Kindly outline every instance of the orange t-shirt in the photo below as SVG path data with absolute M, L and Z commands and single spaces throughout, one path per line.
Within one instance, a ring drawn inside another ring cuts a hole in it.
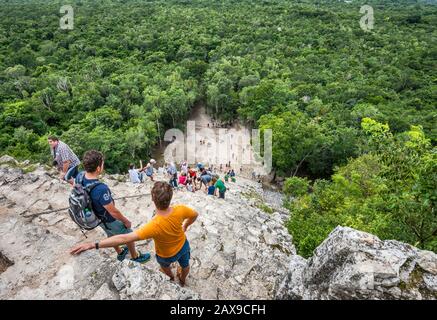
M 185 233 L 183 231 L 182 224 L 185 219 L 196 217 L 196 212 L 192 209 L 183 205 L 177 205 L 172 207 L 172 212 L 166 217 L 158 215 L 155 215 L 152 220 L 135 231 L 138 237 L 142 240 L 153 238 L 155 245 L 156 254 L 164 258 L 168 258 L 174 256 L 180 251 L 184 244 L 186 239 Z

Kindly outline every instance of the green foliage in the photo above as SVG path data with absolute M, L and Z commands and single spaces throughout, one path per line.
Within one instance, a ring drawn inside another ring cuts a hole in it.
M 261 204 L 257 204 L 257 207 L 266 213 L 271 214 L 275 213 L 274 212 L 274 210 L 270 207 L 264 203 L 259 203 Z
M 296 110 L 283 112 L 277 115 L 273 114 L 264 115 L 260 118 L 259 122 L 261 130 L 272 128 L 272 135 L 273 144 L 272 148 L 273 164 L 282 175 L 295 175 L 304 165 L 309 172 L 316 176 L 323 176 L 330 173 L 333 166 L 344 163 L 346 159 L 357 154 L 358 134 L 357 129 L 339 126 L 335 127 L 330 123 L 322 123 L 317 119 L 308 117 L 305 113 Z
M 296 177 L 286 178 L 283 188 L 283 191 L 286 196 L 293 197 L 299 197 L 305 195 L 309 190 L 309 183 L 308 179 L 304 178 Z
M 226 122 L 240 120 L 251 127 L 273 130 L 273 165 L 278 176 L 293 176 L 284 183 L 292 216 L 289 226 L 300 252 L 307 256 L 337 224 L 341 224 L 372 232 L 383 238 L 399 239 L 436 251 L 436 166 L 435 149 L 437 134 L 435 122 L 437 82 L 435 71 L 437 53 L 436 42 L 432 40 L 437 22 L 437 6 L 408 0 L 369 0 L 368 4 L 377 6 L 377 22 L 372 32 L 361 31 L 359 7 L 355 2 L 304 0 L 242 1 L 161 1 L 77 0 L 70 3 L 76 11 L 74 29 L 69 31 L 59 29 L 59 1 L 0 1 L 0 154 L 7 153 L 18 158 L 50 163 L 47 135 L 56 133 L 80 155 L 88 149 L 99 149 L 105 153 L 107 171 L 124 172 L 131 161 L 150 156 L 151 150 L 169 128 L 183 128 L 192 107 L 197 102 L 204 103 L 209 114 Z M 296 176 L 306 176 L 313 180 L 310 193 L 306 193 L 311 182 Z
M 437 214 L 435 210 L 437 199 L 437 162 L 436 151 L 425 137 L 420 127 L 412 126 L 411 130 L 402 134 L 392 135 L 388 126 L 367 118 L 362 121 L 363 130 L 372 137 L 368 153 L 350 161 L 347 165 L 338 168 L 332 177 L 332 181 L 318 180 L 314 183 L 312 194 L 301 194 L 297 199 L 288 203 L 291 213 L 288 227 L 301 254 L 309 257 L 317 245 L 338 225 L 348 226 L 375 234 L 383 239 L 396 239 L 410 243 L 424 249 L 437 251 Z
M 41 137 L 53 132 L 60 135 L 74 127 L 92 132 L 98 125 L 113 130 L 121 137 L 133 157 L 145 157 L 167 128 L 182 128 L 194 103 L 201 100 L 207 104 L 207 112 L 227 122 L 240 118 L 252 126 L 271 127 L 280 132 L 274 133 L 274 162 L 279 174 L 308 174 L 312 177 L 329 177 L 335 166 L 345 164 L 348 158 L 358 156 L 363 138 L 359 131 L 361 118 L 369 117 L 387 124 L 396 132 L 407 131 L 410 125 L 421 125 L 431 142 L 435 144 L 435 77 L 432 72 L 435 61 L 435 43 L 427 41 L 434 30 L 436 7 L 431 5 L 412 6 L 407 0 L 401 4 L 385 1 L 378 6 L 378 24 L 371 33 L 366 34 L 359 28 L 360 8 L 335 1 L 324 1 L 322 6 L 316 1 L 294 2 L 279 0 L 266 2 L 260 1 L 182 2 L 178 1 L 154 2 L 109 0 L 103 3 L 89 0 L 74 1 L 70 3 L 75 9 L 75 28 L 69 31 L 59 29 L 59 3 L 55 1 L 35 2 L 0 1 L 2 8 L 0 17 L 0 153 L 11 152 L 18 157 L 33 155 L 35 150 L 28 142 L 6 142 L 21 125 Z M 117 168 L 126 161 L 112 153 Z M 39 150 L 38 158 L 43 158 L 49 147 Z M 99 148 L 99 144 L 90 142 L 90 147 Z M 140 139 L 145 139 L 145 147 L 140 147 Z
M 202 45 L 210 41 L 195 36 L 203 33 L 201 29 L 191 30 L 191 34 L 185 34 L 185 13 L 195 11 L 192 7 L 181 13 L 175 8 L 169 11 L 161 4 L 145 4 L 137 1 L 126 3 L 113 0 L 103 4 L 92 1 L 76 1 L 71 3 L 75 11 L 75 28 L 69 32 L 59 29 L 59 3 L 50 0 L 43 4 L 32 1 L 22 4 L 12 1 L 1 1 L 0 29 L 0 151 L 21 159 L 50 160 L 47 140 L 41 144 L 49 133 L 61 136 L 80 156 L 88 147 L 105 151 L 108 172 L 126 171 L 128 161 L 149 156 L 153 147 L 168 128 L 182 127 L 195 101 L 201 98 L 199 82 L 207 67 Z M 157 27 L 171 20 L 175 30 Z
M 113 173 L 123 171 L 128 167 L 131 162 L 135 161 L 135 155 L 145 151 L 143 150 L 148 148 L 147 141 L 144 137 L 144 131 L 140 129 L 130 129 L 125 133 L 119 129 L 114 130 L 101 125 L 95 127 L 91 129 L 81 127 L 78 125 L 74 125 L 69 130 L 65 131 L 61 137 L 62 140 L 68 142 L 71 148 L 81 157 L 87 150 L 94 149 L 98 146 L 98 150 L 102 152 L 105 156 L 105 165 L 109 173 Z

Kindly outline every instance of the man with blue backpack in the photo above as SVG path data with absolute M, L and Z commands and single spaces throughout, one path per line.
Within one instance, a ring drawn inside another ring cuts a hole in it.
M 131 227 L 131 223 L 115 206 L 109 187 L 98 180 L 99 175 L 104 171 L 104 161 L 103 154 L 95 150 L 90 150 L 85 153 L 82 161 L 85 171 L 80 172 L 75 180 L 75 185 L 69 199 L 70 203 L 70 208 L 69 212 L 74 221 L 83 229 L 90 230 L 98 226 L 104 230 L 108 237 L 121 234 L 126 234 L 132 232 Z M 129 251 L 131 260 L 142 263 L 147 262 L 150 258 L 150 253 L 142 254 L 135 249 L 135 244 L 132 242 L 121 248 L 119 246 L 113 247 L 118 254 L 117 258 L 120 262 L 124 260 Z

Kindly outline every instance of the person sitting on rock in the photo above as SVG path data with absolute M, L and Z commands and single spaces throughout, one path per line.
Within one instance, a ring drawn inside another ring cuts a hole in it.
M 190 255 L 190 245 L 185 233 L 187 229 L 198 218 L 198 213 L 194 210 L 184 205 L 178 205 L 170 206 L 173 193 L 172 187 L 167 182 L 156 182 L 151 191 L 152 199 L 156 208 L 154 217 L 149 222 L 133 232 L 126 234 L 117 235 L 95 243 L 85 243 L 77 245 L 70 250 L 70 253 L 75 255 L 87 250 L 98 248 L 105 248 L 147 239 L 153 239 L 155 244 L 156 259 L 161 267 L 161 271 L 165 273 L 173 281 L 174 275 L 170 267 L 172 263 L 178 262 L 180 266 L 177 271 L 177 275 L 179 279 L 181 286 L 185 286 L 186 278 L 190 269 L 189 265 Z
M 135 169 L 134 163 L 133 165 L 132 162 L 129 166 L 129 173 L 130 181 L 135 184 L 137 183 L 141 183 L 142 181 L 142 174 L 138 171 L 140 170 Z
M 109 187 L 105 183 L 100 183 L 91 190 L 90 194 L 92 206 L 95 213 L 102 221 L 100 225 L 107 235 L 109 237 L 131 233 L 131 223 L 115 206 Z M 75 183 L 85 186 L 99 182 L 98 178 L 104 169 L 104 161 L 103 154 L 95 150 L 90 150 L 85 153 L 83 159 L 83 164 L 85 171 L 80 172 L 77 177 Z M 123 261 L 129 251 L 132 260 L 137 262 L 144 263 L 150 259 L 150 253 L 142 254 L 136 251 L 134 242 L 128 241 L 122 243 L 127 245 L 121 249 L 118 244 L 107 246 L 114 248 L 118 255 L 117 258 L 119 261 Z

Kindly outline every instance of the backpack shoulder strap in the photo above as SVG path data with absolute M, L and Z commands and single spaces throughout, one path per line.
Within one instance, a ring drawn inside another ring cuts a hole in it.
M 90 194 L 92 190 L 99 185 L 103 184 L 102 182 L 98 181 L 93 183 L 92 183 L 88 185 L 85 187 L 84 187 Z
M 99 185 L 104 184 L 105 183 L 98 181 L 95 182 L 90 184 L 83 188 L 85 188 L 85 189 L 88 193 L 91 198 L 91 193 L 93 189 Z M 101 215 L 96 213 L 96 215 L 101 221 L 105 226 L 108 230 L 107 224 L 106 226 L 107 218 L 107 212 L 109 215 L 109 213 L 105 208 L 105 212 Z
M 81 184 L 83 187 L 83 182 L 85 174 L 85 172 L 83 171 L 81 171 L 76 178 L 78 184 Z
M 97 181 L 92 183 L 86 186 L 83 185 L 83 181 L 85 176 L 85 172 L 83 171 L 81 172 L 80 172 L 77 178 L 79 184 L 81 184 L 85 190 L 89 193 L 97 186 L 101 184 L 103 183 L 99 181 Z

